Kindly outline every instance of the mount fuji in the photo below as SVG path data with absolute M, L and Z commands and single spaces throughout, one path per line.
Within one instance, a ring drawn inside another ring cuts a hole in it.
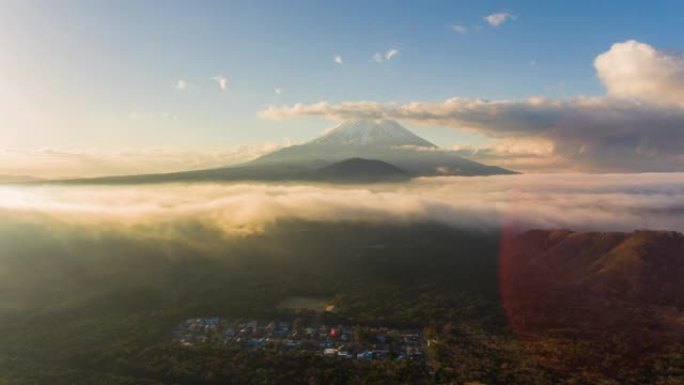
M 363 183 L 407 180 L 414 177 L 449 175 L 474 176 L 516 173 L 499 167 L 481 164 L 458 156 L 452 151 L 445 150 L 418 136 L 395 121 L 387 120 L 353 120 L 341 123 L 321 136 L 303 144 L 286 147 L 242 164 L 228 167 L 161 174 L 118 176 L 66 181 L 72 183 L 151 183 L 197 181 L 312 181 L 347 183 Z
M 414 176 L 463 175 L 484 175 L 511 174 L 515 172 L 498 167 L 486 165 L 465 159 L 448 150 L 441 149 L 434 144 L 418 136 L 395 121 L 387 120 L 354 120 L 344 122 L 321 136 L 306 143 L 287 147 L 261 157 L 249 163 L 250 165 L 285 164 L 305 166 L 318 166 L 351 158 L 375 159 L 394 165 Z

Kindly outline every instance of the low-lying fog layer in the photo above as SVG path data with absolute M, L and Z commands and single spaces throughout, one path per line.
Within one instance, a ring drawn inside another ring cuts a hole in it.
M 295 219 L 317 221 L 388 221 L 392 223 L 410 223 L 430 220 L 461 227 L 488 228 L 511 224 L 526 228 L 544 228 L 561 227 L 582 230 L 587 229 L 608 230 L 661 229 L 684 231 L 684 173 L 659 173 L 655 174 L 612 174 L 608 175 L 560 174 L 475 177 L 446 177 L 417 179 L 409 183 L 365 186 L 269 184 L 188 184 L 117 186 L 0 186 L 0 223 L 7 220 L 50 222 L 55 221 L 70 225 L 83 225 L 92 228 L 102 225 L 112 229 L 132 227 L 150 229 L 163 226 L 166 236 L 172 236 L 175 224 L 188 222 L 231 234 L 259 231 L 264 226 L 282 219 Z

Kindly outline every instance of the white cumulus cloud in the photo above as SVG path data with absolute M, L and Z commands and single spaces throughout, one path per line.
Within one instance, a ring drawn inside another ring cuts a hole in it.
M 620 97 L 637 98 L 648 101 L 677 104 L 684 106 L 684 55 L 661 51 L 647 44 L 633 40 L 629 40 L 624 42 L 615 44 L 607 51 L 596 57 L 594 64 L 598 76 L 605 86 L 609 95 Z
M 341 65 L 343 64 L 343 60 L 341 55 L 338 54 L 333 57 L 333 62 L 339 65 Z
M 515 19 L 515 16 L 509 13 L 505 12 L 498 12 L 500 13 L 495 13 L 488 15 L 483 18 L 490 26 L 497 27 L 505 23 L 506 21 Z

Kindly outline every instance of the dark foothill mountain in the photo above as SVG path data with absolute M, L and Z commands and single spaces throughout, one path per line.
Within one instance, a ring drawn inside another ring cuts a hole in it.
M 656 305 L 671 306 L 684 310 L 684 279 L 684 236 L 680 233 L 665 231 L 638 231 L 630 233 L 575 232 L 564 230 L 546 231 L 538 230 L 525 233 L 510 244 L 506 257 L 515 268 L 527 270 L 527 274 L 543 277 L 551 284 L 584 289 L 599 297 L 612 297 L 630 301 Z
M 656 366 L 672 352 L 682 348 L 684 340 L 684 237 L 681 233 L 662 231 L 638 231 L 629 233 L 575 232 L 563 230 L 535 230 L 503 242 L 500 259 L 500 289 L 502 305 L 506 312 L 511 330 L 521 337 L 532 355 L 550 367 L 567 372 L 582 372 L 595 380 L 620 377 L 631 370 Z M 638 383 L 656 383 L 647 378 Z M 666 370 L 659 375 L 670 376 Z
M 410 175 L 406 172 L 391 164 L 378 160 L 355 158 L 351 158 L 322 167 L 303 175 L 303 179 L 315 181 L 343 182 L 358 183 L 368 183 L 386 181 L 404 181 L 410 179 Z
M 422 176 L 453 175 L 473 176 L 482 175 L 513 174 L 514 172 L 498 167 L 481 164 L 458 156 L 451 151 L 445 151 L 416 135 L 396 122 L 387 120 L 356 120 L 344 122 L 318 138 L 300 145 L 295 145 L 278 150 L 246 163 L 230 167 L 170 173 L 94 178 L 69 181 L 75 183 L 149 183 L 199 181 L 236 181 L 240 180 L 263 181 L 320 181 L 345 183 L 371 181 L 393 181 Z M 338 177 L 331 174 L 337 172 L 343 173 Z M 334 165 L 349 160 L 350 162 Z

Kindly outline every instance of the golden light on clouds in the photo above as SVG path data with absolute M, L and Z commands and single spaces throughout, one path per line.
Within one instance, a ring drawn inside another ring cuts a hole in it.
M 434 221 L 459 227 L 486 229 L 512 223 L 531 228 L 616 229 L 627 230 L 644 228 L 684 230 L 684 220 L 678 213 L 684 210 L 684 174 L 636 174 L 628 179 L 622 174 L 585 175 L 581 174 L 540 174 L 476 177 L 450 177 L 420 178 L 409 183 L 366 186 L 348 186 L 313 184 L 187 184 L 112 186 L 60 186 L 0 187 L 0 210 L 5 218 L 36 218 L 58 222 L 114 226 L 142 226 L 148 228 L 174 228 L 181 223 L 191 222 L 229 234 L 258 231 L 266 225 L 288 219 L 311 221 L 349 221 L 406 223 Z

